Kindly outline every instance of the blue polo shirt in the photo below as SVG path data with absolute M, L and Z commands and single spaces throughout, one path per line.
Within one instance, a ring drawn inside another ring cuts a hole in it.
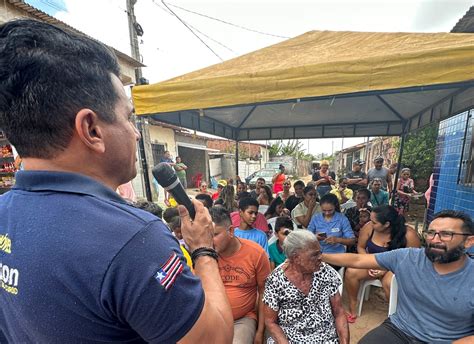
M 336 211 L 331 219 L 332 220 L 327 221 L 324 217 L 322 213 L 316 214 L 313 216 L 307 229 L 316 234 L 316 233 L 323 232 L 327 234 L 327 237 L 333 236 L 339 238 L 354 238 L 354 234 L 350 225 L 349 221 L 346 216 Z M 338 243 L 334 244 L 329 244 L 324 241 L 320 241 L 321 249 L 323 253 L 344 253 L 346 249 L 344 245 Z
M 92 343 L 118 342 L 140 343 L 144 342 L 175 343 L 189 331 L 200 315 L 204 302 L 204 294 L 199 280 L 187 268 L 178 243 L 161 220 L 151 214 L 128 205 L 117 193 L 92 179 L 79 174 L 41 171 L 19 171 L 16 177 L 16 184 L 12 190 L 0 197 L 0 267 L 1 273 L 0 304 L 0 330 L 9 342 L 71 343 L 76 342 Z

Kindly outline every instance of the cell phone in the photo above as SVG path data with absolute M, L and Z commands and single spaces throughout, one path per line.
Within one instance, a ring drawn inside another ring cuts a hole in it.
M 323 232 L 319 232 L 321 233 L 317 233 L 317 237 L 318 236 L 321 238 L 326 239 L 327 237 L 327 233 Z

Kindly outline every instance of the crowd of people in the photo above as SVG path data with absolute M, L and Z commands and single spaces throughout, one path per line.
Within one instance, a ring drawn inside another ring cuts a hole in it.
M 149 201 L 129 202 L 119 195 L 134 197 L 126 187 L 136 175 L 136 150 L 140 134 L 133 122 L 133 108 L 122 87 L 117 61 L 111 50 L 94 40 L 45 23 L 27 19 L 7 22 L 0 27 L 0 126 L 22 157 L 24 169 L 17 172 L 15 187 L 0 197 L 0 279 L 0 343 L 97 343 L 101 342 L 162 343 L 338 343 L 349 343 L 349 322 L 354 322 L 354 291 L 364 279 L 379 278 L 385 284 L 391 273 L 399 280 L 397 311 L 382 324 L 365 335 L 360 343 L 472 343 L 474 336 L 473 307 L 474 261 L 465 254 L 467 248 L 474 246 L 474 224 L 468 215 L 454 211 L 439 212 L 423 233 L 423 250 L 418 236 L 404 221 L 403 214 L 407 208 L 406 197 L 414 192 L 409 173 L 405 174 L 397 203 L 403 203 L 403 208 L 370 203 L 373 195 L 365 186 L 381 183 L 375 197 L 378 203 L 381 190 L 392 192 L 391 174 L 378 159 L 366 178 L 357 168 L 337 185 L 335 176 L 324 161 L 310 183 L 294 182 L 294 195 L 282 167 L 274 179 L 273 190 L 260 179 L 252 192 L 241 182 L 223 181 L 215 193 L 210 193 L 204 181 L 193 201 L 195 215 L 192 219 L 187 209 L 168 200 L 167 210 Z M 348 268 L 344 278 L 350 301 L 345 310 L 339 290 L 342 282 L 337 270 L 340 266 Z M 172 164 L 181 180 L 188 168 L 180 161 L 173 162 L 168 151 L 163 162 Z M 355 201 L 351 202 L 346 188 L 353 190 Z
M 254 189 L 249 192 L 247 184 L 238 178 L 235 187 L 232 181 L 221 180 L 213 202 L 203 202 L 208 209 L 216 226 L 214 243 L 219 256 L 220 275 L 233 312 L 234 326 L 234 343 L 259 343 L 266 339 L 268 343 L 344 343 L 349 341 L 349 329 L 347 324 L 356 322 L 359 289 L 364 280 L 379 279 L 388 301 L 394 271 L 381 264 L 365 268 L 351 266 L 351 260 L 332 259 L 348 252 L 368 256 L 408 248 L 421 249 L 422 243 L 421 236 L 404 220 L 410 193 L 415 192 L 408 170 L 403 168 L 393 205 L 389 205 L 389 193 L 392 186 L 392 174 L 379 163 L 384 161 L 378 156 L 374 161 L 375 172 L 362 172 L 363 161 L 355 161 L 351 172 L 336 181 L 334 173 L 329 171 L 327 161 L 321 164 L 323 171 L 314 171 L 312 180 L 306 184 L 300 179 L 292 184 L 291 179 L 278 180 L 285 170 L 282 165 L 273 180 L 282 184 L 278 187 L 267 185 L 262 177 L 257 180 Z M 405 333 L 403 329 L 394 329 L 390 320 L 382 326 L 389 326 L 393 334 L 379 328 L 362 339 L 363 344 L 400 337 L 400 331 L 409 339 L 413 333 L 423 333 L 419 340 L 431 339 L 430 334 L 419 328 L 411 328 Z M 201 201 L 211 193 L 202 184 L 195 198 Z M 343 306 L 340 291 L 341 282 L 347 295 L 347 306 Z M 463 215 L 449 213 L 454 222 L 459 219 L 471 225 Z M 342 277 L 338 271 L 344 272 Z

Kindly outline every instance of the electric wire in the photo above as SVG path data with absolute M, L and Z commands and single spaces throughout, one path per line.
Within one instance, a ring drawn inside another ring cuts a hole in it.
M 289 39 L 290 37 L 273 34 L 264 32 L 258 30 L 252 29 L 236 24 L 217 18 L 207 15 L 200 13 L 184 8 L 180 6 L 169 3 L 169 6 L 171 6 L 182 10 L 187 12 L 207 18 L 213 20 L 232 26 L 245 30 L 256 33 L 260 34 L 274 37 L 281 38 Z M 162 0 L 163 4 L 165 2 Z
M 224 61 L 205 41 L 198 35 L 194 32 L 194 30 L 187 25 L 174 11 L 170 9 L 164 1 L 165 0 L 161 0 L 162 4 L 182 23 L 186 28 L 193 33 L 193 35 L 197 37 L 213 54 L 222 61 Z
M 208 39 L 221 46 L 231 52 L 237 56 L 239 55 L 239 54 L 229 47 L 213 38 L 201 31 L 197 28 L 186 21 L 187 25 Z M 160 9 L 166 13 L 171 16 L 175 16 L 173 14 L 166 9 L 162 7 L 157 3 L 153 0 L 151 1 Z

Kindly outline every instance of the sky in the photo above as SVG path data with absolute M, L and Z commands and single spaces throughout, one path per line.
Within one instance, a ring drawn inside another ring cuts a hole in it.
M 167 80 L 268 46 L 313 30 L 398 32 L 448 32 L 474 3 L 474 0 L 290 0 L 168 0 L 164 3 L 160 0 L 138 0 L 135 9 L 136 20 L 143 27 L 144 35 L 139 37 L 141 59 L 146 66 L 142 74 L 152 83 Z M 30 4 L 63 21 L 83 32 L 125 53 L 130 54 L 130 47 L 126 7 L 126 0 L 25 0 Z M 315 154 L 323 152 L 327 154 L 355 144 L 363 142 L 365 138 L 309 140 L 309 152 Z M 302 140 L 304 149 L 308 149 L 308 140 Z

